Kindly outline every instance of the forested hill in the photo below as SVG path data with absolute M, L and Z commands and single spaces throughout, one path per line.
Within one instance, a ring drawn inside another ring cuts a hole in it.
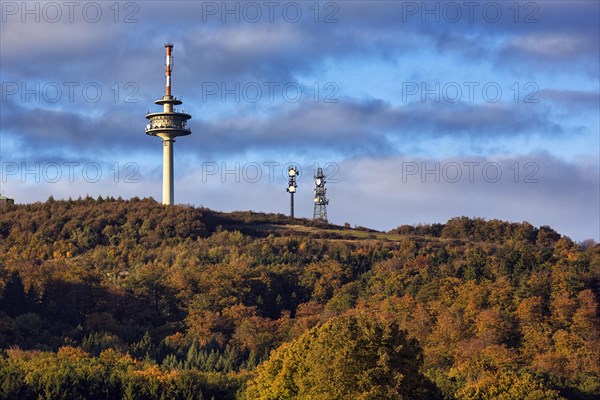
M 592 399 L 600 397 L 600 244 L 578 245 L 546 226 L 459 217 L 444 224 L 401 226 L 389 232 L 329 225 L 278 215 L 248 212 L 224 213 L 185 206 L 163 206 L 150 199 L 57 201 L 50 199 L 43 203 L 0 208 L 0 399 L 212 399 L 418 399 L 422 398 L 493 399 Z

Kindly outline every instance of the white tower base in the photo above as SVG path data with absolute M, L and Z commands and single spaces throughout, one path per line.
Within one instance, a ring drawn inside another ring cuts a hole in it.
M 162 203 L 165 205 L 172 205 L 174 202 L 174 192 L 173 153 L 173 144 L 174 140 L 166 138 L 163 141 L 163 186 Z

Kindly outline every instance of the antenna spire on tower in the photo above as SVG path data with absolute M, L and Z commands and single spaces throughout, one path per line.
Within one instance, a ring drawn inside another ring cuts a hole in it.
M 174 44 L 169 43 L 165 44 L 166 54 L 166 62 L 165 71 L 166 79 L 165 92 L 165 96 L 170 97 L 171 95 L 171 82 L 172 60 L 171 55 L 172 51 L 173 45 Z

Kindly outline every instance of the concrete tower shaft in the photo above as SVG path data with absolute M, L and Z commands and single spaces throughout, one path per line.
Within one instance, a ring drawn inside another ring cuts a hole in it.
M 163 112 L 149 113 L 145 116 L 149 121 L 146 127 L 146 134 L 161 137 L 163 144 L 163 204 L 169 205 L 174 203 L 174 183 L 173 160 L 173 145 L 176 137 L 190 135 L 191 131 L 187 124 L 187 120 L 191 119 L 191 115 L 182 112 L 178 112 L 175 108 L 176 105 L 182 105 L 181 101 L 172 96 L 171 92 L 172 54 L 173 45 L 169 43 L 165 44 L 166 54 L 165 77 L 166 77 L 165 92 L 164 96 L 160 99 L 155 101 L 155 104 L 163 106 Z
M 162 196 L 163 200 L 163 204 L 170 205 L 174 203 L 174 185 L 173 150 L 174 139 L 163 138 L 163 191 Z

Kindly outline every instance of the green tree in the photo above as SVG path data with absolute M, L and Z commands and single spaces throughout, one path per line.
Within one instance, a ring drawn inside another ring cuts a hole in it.
M 395 323 L 382 321 L 368 316 L 359 316 L 338 317 L 312 329 L 296 340 L 283 345 L 272 354 L 270 359 L 258 367 L 257 375 L 248 385 L 245 395 L 245 399 L 354 399 L 358 400 L 375 399 L 434 399 L 440 397 L 437 389 L 419 371 L 422 361 L 421 351 L 415 340 L 408 339 L 405 331 L 401 331 Z
M 492 376 L 487 376 L 479 381 L 473 383 L 469 383 L 456 394 L 456 399 L 467 400 L 556 400 L 563 399 L 558 392 L 546 387 L 543 382 L 537 379 L 528 372 L 517 373 L 511 370 L 503 370 Z

